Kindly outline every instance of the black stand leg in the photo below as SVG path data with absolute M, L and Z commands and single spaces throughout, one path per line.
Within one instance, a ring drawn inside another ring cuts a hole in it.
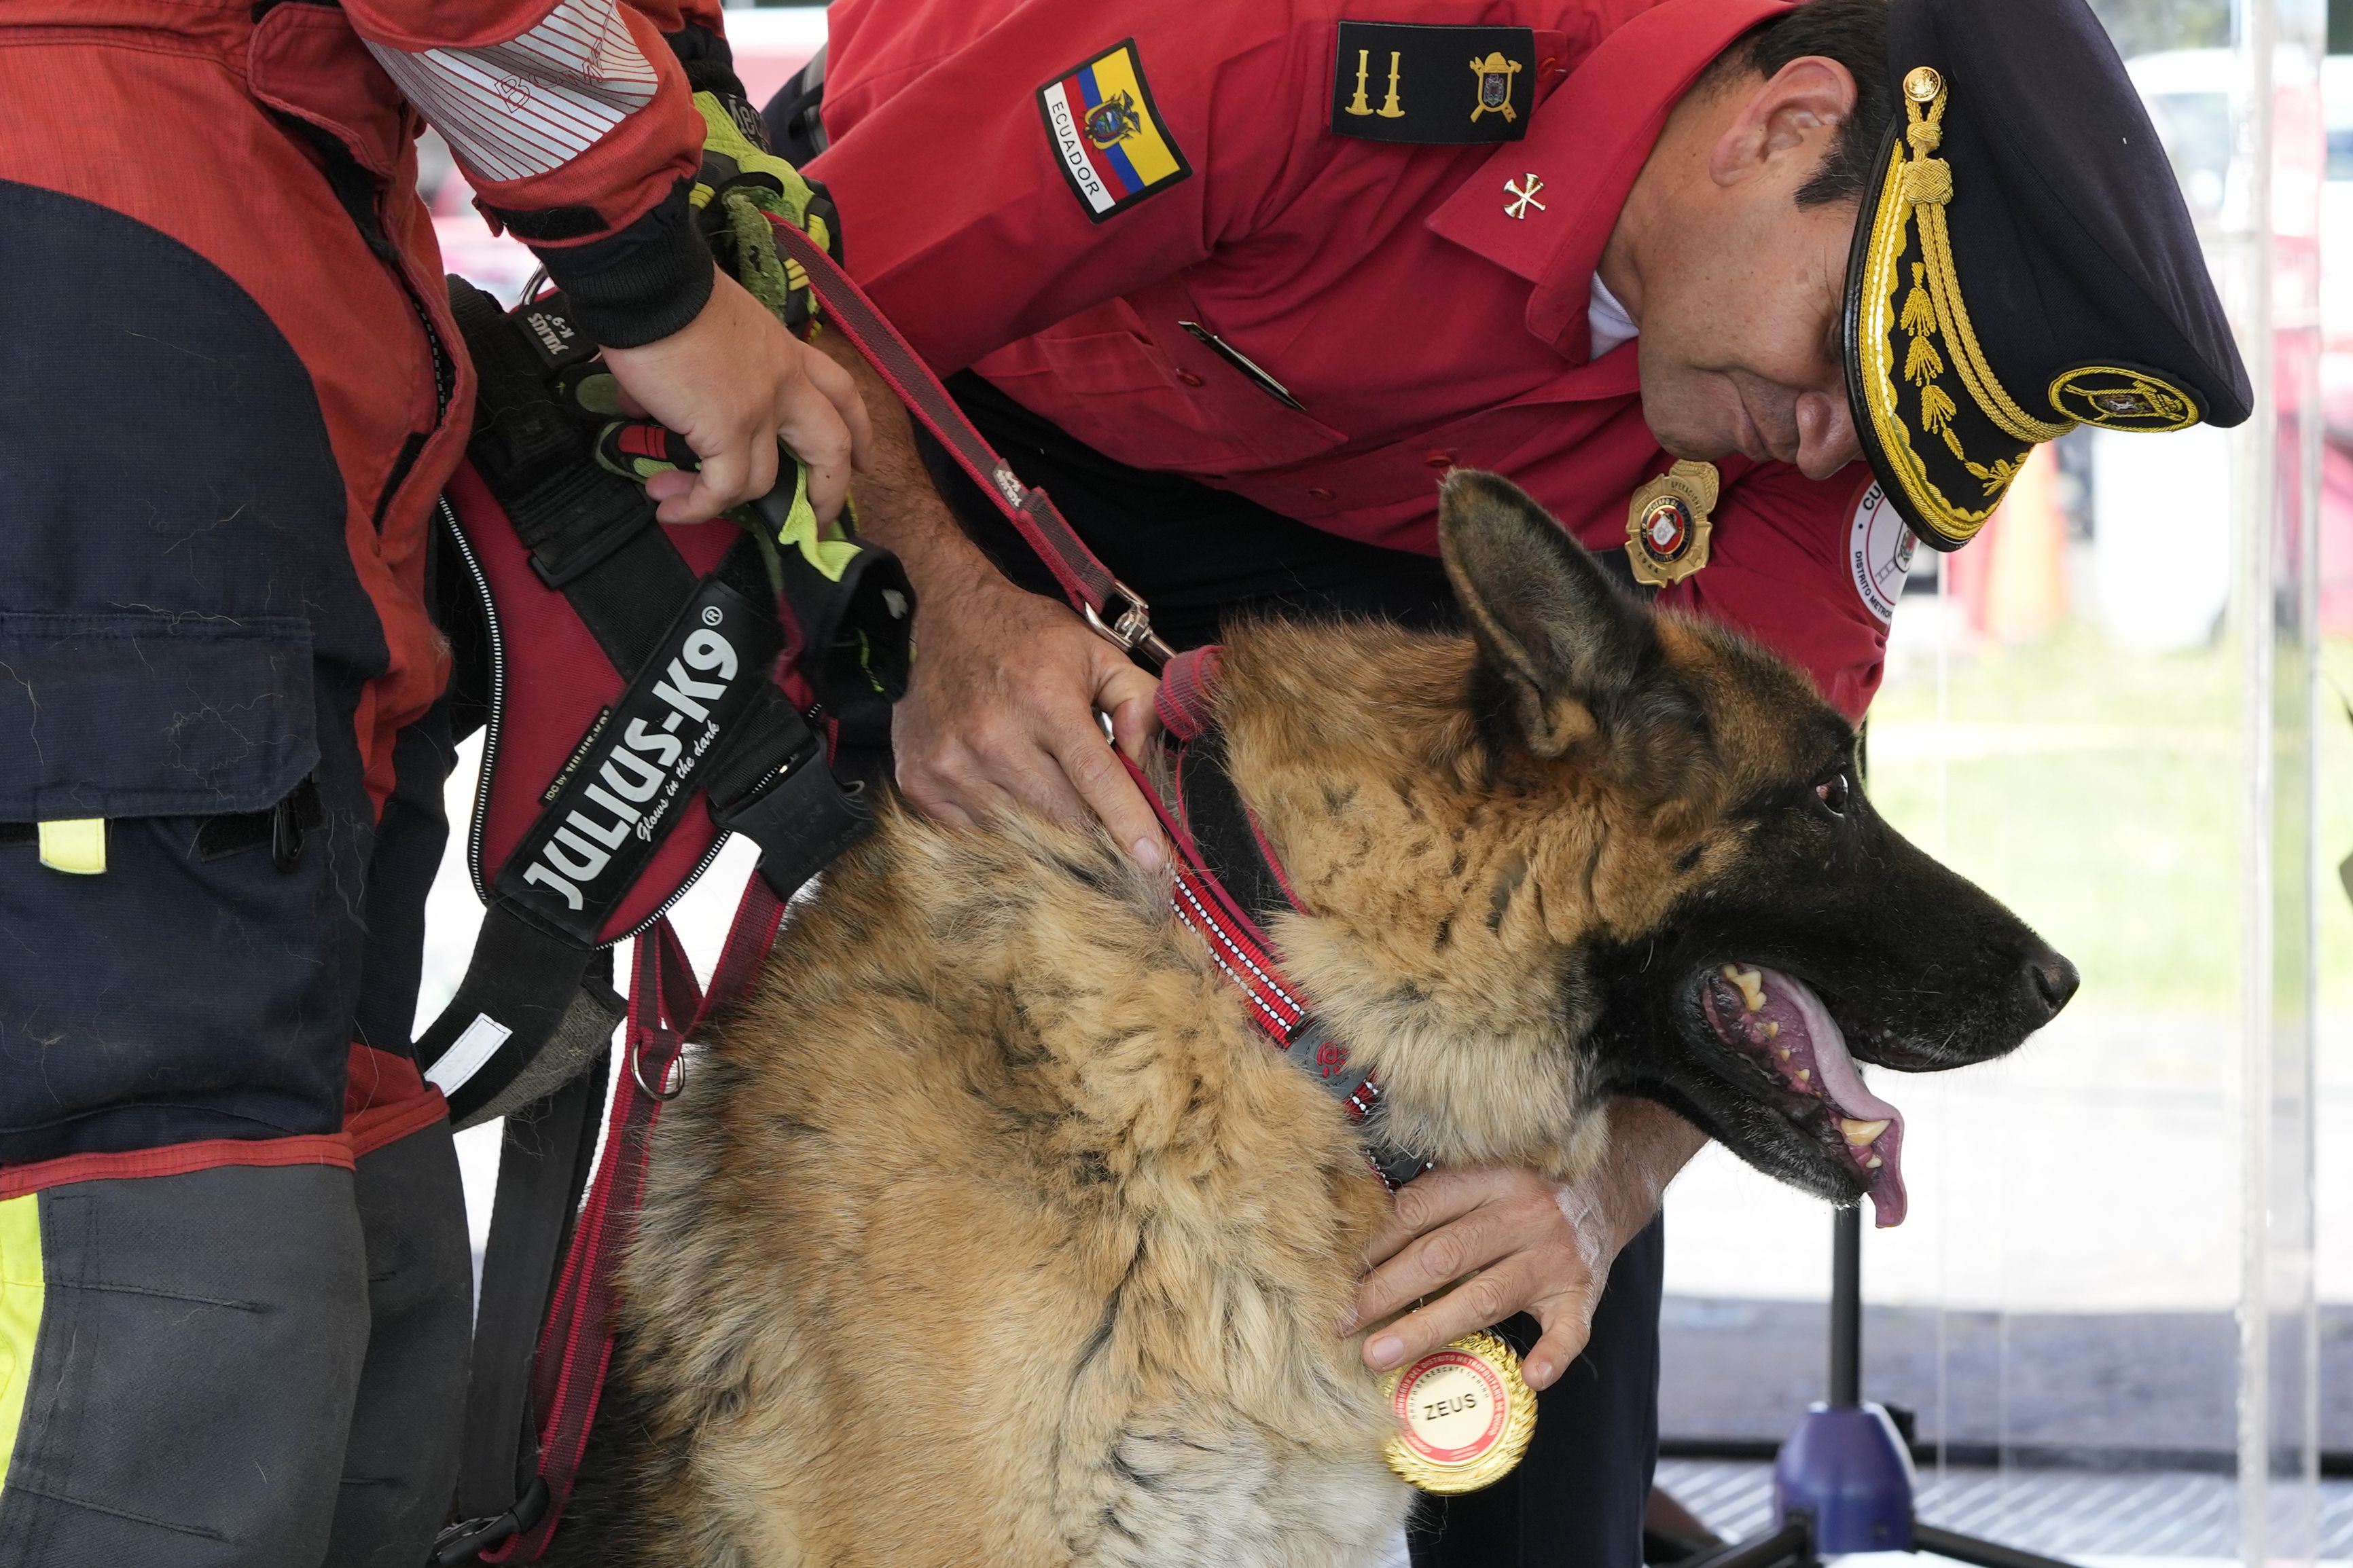
M 1914 1551 L 1929 1552 L 1981 1568 L 2074 1568 L 2069 1563 L 1920 1523 L 1914 1515 L 1911 1471 L 1907 1455 L 1883 1409 L 1862 1401 L 1861 1210 L 1852 1206 L 1835 1210 L 1832 1288 L 1830 1307 L 1830 1399 L 1810 1410 L 1782 1446 L 1776 1466 L 1776 1489 L 1786 1509 L 1774 1532 L 1686 1560 L 1676 1568 L 1810 1568 L 1821 1556 L 1898 1547 L 1908 1534 Z
M 1833 1408 L 1855 1408 L 1861 1404 L 1862 1367 L 1862 1319 L 1860 1255 L 1862 1240 L 1861 1211 L 1858 1205 L 1834 1209 L 1832 1285 L 1829 1308 L 1830 1343 L 1829 1403 Z
M 1685 1561 L 1677 1568 L 1803 1568 L 1813 1562 L 1809 1521 L 1799 1519 L 1785 1524 L 1773 1533 L 1745 1542 L 1736 1542 Z
M 1930 1552 L 1982 1568 L 2073 1568 L 2073 1564 L 1934 1527 L 1915 1523 L 1915 1550 Z

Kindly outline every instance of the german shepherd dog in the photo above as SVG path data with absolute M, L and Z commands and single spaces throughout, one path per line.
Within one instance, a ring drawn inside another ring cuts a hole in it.
M 941 826 L 896 807 L 789 922 L 760 988 L 703 1047 L 655 1135 L 645 1209 L 622 1273 L 615 1383 L 557 1556 L 566 1564 L 669 1568 L 1358 1565 L 1378 1559 L 1412 1495 L 1382 1462 L 1392 1415 L 1342 1321 L 1361 1247 L 1388 1203 L 1336 1100 L 1267 1044 L 1198 936 L 1171 917 L 1167 878 L 1141 871 L 1103 834 L 1029 817 L 985 830 Z M 1856 779 L 1856 733 L 1790 667 L 1734 633 L 1636 603 L 1528 497 L 1494 476 L 1458 471 L 1442 489 L 1442 554 L 1472 635 L 1426 635 L 1377 625 L 1257 624 L 1233 630 L 1214 702 L 1231 774 L 1305 906 L 1271 931 L 1288 974 L 1381 1080 L 1389 1138 L 1449 1163 L 1513 1163 L 1570 1177 L 1603 1157 L 1612 1096 L 1661 1100 L 1772 1175 L 1828 1199 L 1900 1212 L 1900 1118 L 1863 1086 L 1854 1062 L 1931 1071 L 2003 1056 L 2054 1016 L 2076 985 L 2073 967 L 1989 896 L 1915 850 L 1874 814 Z

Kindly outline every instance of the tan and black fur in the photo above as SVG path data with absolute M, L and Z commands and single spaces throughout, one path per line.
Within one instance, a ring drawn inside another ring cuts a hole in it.
M 1374 1561 L 1409 1500 L 1379 1458 L 1389 1419 L 1354 1340 L 1336 1337 L 1360 1246 L 1387 1205 L 1336 1103 L 1270 1047 L 1168 904 L 1166 879 L 1141 872 L 1101 834 L 1028 819 L 987 831 L 940 826 L 895 807 L 789 924 L 757 993 L 701 1052 L 657 1133 L 647 1207 L 621 1282 L 622 1342 L 586 1487 L 557 1542 L 563 1563 L 712 1568 L 1039 1564 L 1335 1568 Z M 1602 1156 L 1607 1100 L 1629 1092 L 1663 1100 L 1785 1180 L 1851 1202 L 1853 1173 L 1699 1023 L 1693 978 L 1730 959 L 1777 963 L 1819 989 L 1862 1058 L 1922 1069 L 2000 1055 L 2050 1016 L 2065 963 L 1988 897 L 1912 850 L 1854 795 L 1832 813 L 1825 782 L 1852 775 L 1853 732 L 1789 668 L 1734 635 L 1634 604 L 1523 494 L 1489 475 L 1456 474 L 1440 522 L 1448 568 L 1477 636 L 1449 637 L 1375 626 L 1247 626 L 1231 636 L 1217 706 L 1233 773 L 1308 909 L 1273 931 L 1290 975 L 1385 1081 L 1392 1136 L 1449 1163 L 1516 1162 L 1567 1174 Z

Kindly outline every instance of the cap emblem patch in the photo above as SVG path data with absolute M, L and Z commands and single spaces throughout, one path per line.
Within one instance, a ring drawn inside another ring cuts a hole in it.
M 2048 395 L 2052 407 L 2085 424 L 2110 429 L 2144 432 L 2173 431 L 2199 423 L 2201 415 L 2196 399 L 2184 390 L 2153 373 L 2095 365 L 2073 368 L 2052 380 Z

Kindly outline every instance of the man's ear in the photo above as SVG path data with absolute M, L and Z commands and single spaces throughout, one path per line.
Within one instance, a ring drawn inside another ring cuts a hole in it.
M 1608 723 L 1658 658 L 1657 632 L 1649 609 L 1620 591 L 1593 557 L 1522 489 L 1492 473 L 1456 468 L 1442 485 L 1439 532 L 1445 569 L 1487 660 L 1504 676 L 1516 697 L 1523 731 L 1538 755 L 1556 756 Z
M 1826 57 L 1807 56 L 1788 61 L 1768 79 L 1748 74 L 1738 77 L 1733 91 L 1746 93 L 1709 153 L 1708 174 L 1720 186 L 1739 184 L 1766 170 L 1778 156 L 1801 155 L 1809 174 L 1835 138 L 1836 127 L 1854 113 L 1858 94 L 1853 78 L 1844 66 Z

